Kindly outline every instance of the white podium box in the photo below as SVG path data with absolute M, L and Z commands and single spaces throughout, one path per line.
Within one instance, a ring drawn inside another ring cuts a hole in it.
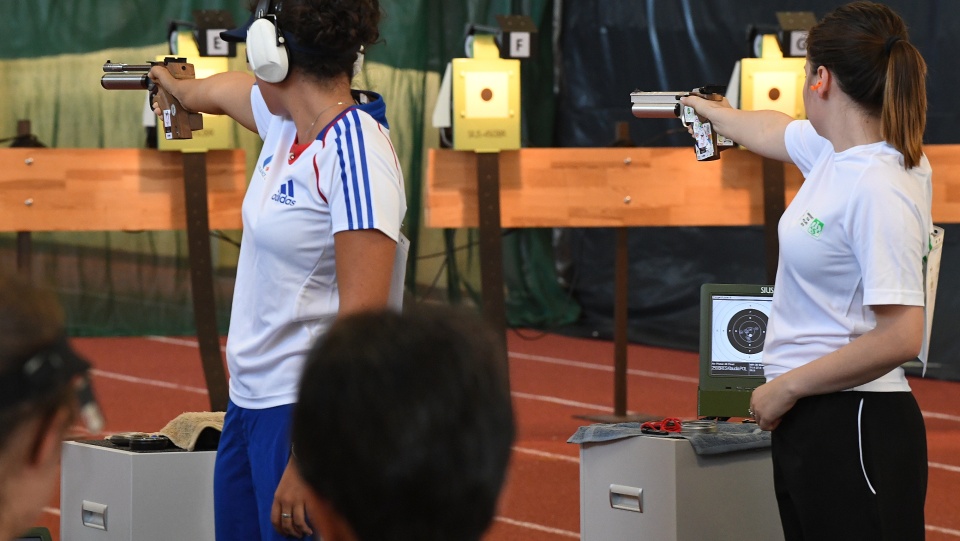
M 782 541 L 783 537 L 773 485 L 772 467 L 769 448 L 714 455 L 697 455 L 687 439 L 638 436 L 606 442 L 581 444 L 580 477 L 581 541 L 746 541 Z
M 216 451 L 200 451 L 188 452 L 177 449 L 160 451 L 133 452 L 116 448 L 108 442 L 67 442 L 63 444 L 60 506 L 61 510 L 60 537 L 61 541 L 168 541 L 173 540 L 214 541 L 213 480 Z

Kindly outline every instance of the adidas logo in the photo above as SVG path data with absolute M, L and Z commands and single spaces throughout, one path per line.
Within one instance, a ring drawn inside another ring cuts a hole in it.
M 272 200 L 289 206 L 293 206 L 297 203 L 294 198 L 294 187 L 293 180 L 291 179 L 281 185 L 278 192 L 271 197 Z

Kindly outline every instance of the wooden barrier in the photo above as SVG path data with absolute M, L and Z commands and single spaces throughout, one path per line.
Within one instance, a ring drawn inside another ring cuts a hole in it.
M 185 219 L 183 155 L 178 152 L 130 149 L 81 149 L 9 148 L 0 151 L 0 231 L 59 231 L 158 230 L 185 229 Z M 241 229 L 240 209 L 246 187 L 246 168 L 243 150 L 220 150 L 207 152 L 208 210 L 211 229 Z
M 644 415 L 626 415 L 627 228 L 649 226 L 731 226 L 766 225 L 767 279 L 772 283 L 776 270 L 778 247 L 776 224 L 785 204 L 794 198 L 803 180 L 797 167 L 762 158 L 742 149 L 725 150 L 720 161 L 697 162 L 690 148 L 545 148 L 503 152 L 499 156 L 499 226 L 507 228 L 540 227 L 612 227 L 617 229 L 614 304 L 614 414 L 583 417 L 600 423 L 644 420 Z M 483 186 L 489 173 L 478 174 L 478 157 L 475 153 L 436 149 L 429 151 L 426 178 L 424 213 L 426 226 L 441 228 L 480 227 L 481 246 L 485 237 L 500 236 L 487 208 L 482 224 L 478 214 L 478 183 Z M 960 222 L 960 145 L 933 145 L 924 147 L 934 171 L 933 219 L 937 223 Z M 502 283 L 484 278 L 484 306 L 493 305 L 488 296 L 498 297 L 502 307 Z M 502 265 L 499 253 L 481 254 L 481 261 L 494 268 Z
M 720 161 L 697 162 L 688 148 L 546 148 L 503 152 L 500 159 L 501 223 L 503 227 L 593 227 L 763 225 L 764 219 L 761 158 L 745 150 L 733 149 L 724 151 Z M 477 227 L 476 154 L 446 150 L 431 150 L 428 157 L 424 212 L 427 227 L 452 228 Z M 925 149 L 934 171 L 934 191 L 933 214 L 935 223 L 960 223 L 960 145 L 927 145 Z M 792 199 L 802 182 L 802 176 L 794 165 L 785 165 L 785 185 L 787 202 Z
M 228 399 L 227 381 L 220 352 L 210 256 L 209 229 L 238 229 L 242 227 L 241 208 L 246 186 L 244 151 L 224 150 L 201 153 L 162 152 L 156 150 L 12 148 L 0 150 L 0 230 L 17 232 L 18 270 L 30 275 L 30 233 L 38 231 L 86 231 L 187 229 L 194 315 L 199 349 L 212 411 L 226 411 Z

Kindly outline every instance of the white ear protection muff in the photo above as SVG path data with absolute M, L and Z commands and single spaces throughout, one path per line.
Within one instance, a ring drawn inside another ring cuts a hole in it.
M 271 83 L 278 83 L 284 80 L 289 72 L 289 56 L 287 48 L 288 43 L 276 20 L 271 0 L 260 0 L 254 12 L 256 18 L 247 30 L 246 46 L 247 50 L 247 58 L 250 68 L 259 79 Z M 353 68 L 353 76 L 359 74 L 363 66 L 364 50 L 362 45 L 357 53 Z M 308 54 L 323 54 L 321 50 L 296 44 L 292 37 L 289 46 L 299 52 L 303 51 Z
M 246 41 L 248 62 L 251 69 L 257 77 L 265 82 L 278 83 L 285 79 L 289 71 L 288 53 L 285 44 L 285 40 L 276 23 L 276 16 L 270 13 L 272 3 L 268 0 L 260 0 L 254 13 L 258 17 L 249 27 Z
M 248 30 L 247 39 L 247 49 L 248 61 L 253 72 L 261 80 L 272 83 L 279 83 L 285 79 L 289 70 L 288 54 L 283 41 L 283 37 L 278 35 L 277 27 L 269 18 L 260 18 L 253 22 Z

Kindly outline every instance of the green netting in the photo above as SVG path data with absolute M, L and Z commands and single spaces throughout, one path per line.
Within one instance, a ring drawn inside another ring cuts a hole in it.
M 74 336 L 131 335 L 189 335 L 195 332 L 193 312 L 190 294 L 190 274 L 186 256 L 186 242 L 182 232 L 145 232 L 141 233 L 94 232 L 69 234 L 32 233 L 33 251 L 31 261 L 33 274 L 38 280 L 55 288 L 68 315 L 70 334 Z M 214 279 L 219 328 L 226 333 L 233 283 L 232 272 L 219 272 Z M 5 235 L 0 240 L 0 255 L 5 261 L 4 268 L 11 269 L 14 256 L 13 239 Z M 224 243 L 214 242 L 214 249 L 233 252 L 235 259 L 236 249 Z M 168 253 L 185 254 L 172 258 Z
M 172 20 L 191 21 L 193 10 L 228 10 L 237 22 L 245 21 L 249 15 L 243 0 L 128 0 L 30 0 L 30 1 L 3 1 L 4 16 L 0 18 L 0 58 L 33 58 L 66 54 L 79 54 L 115 48 L 147 46 L 167 42 L 168 22 Z
M 247 17 L 242 2 L 221 0 L 166 2 L 95 0 L 38 0 L 14 3 L 11 16 L 0 19 L 0 29 L 6 37 L 0 44 L 0 138 L 14 135 L 18 119 L 30 120 L 33 133 L 47 146 L 65 148 L 145 147 L 145 131 L 141 124 L 144 102 L 143 92 L 102 90 L 98 82 L 104 60 L 138 63 L 166 53 L 167 22 L 172 19 L 190 20 L 193 9 L 229 9 L 239 22 Z M 472 245 L 476 233 L 433 230 L 422 227 L 423 166 L 426 149 L 438 145 L 439 135 L 430 125 L 442 69 L 453 56 L 462 56 L 464 26 L 468 22 L 494 26 L 496 13 L 531 14 L 540 29 L 540 59 L 524 65 L 524 142 L 530 146 L 550 146 L 553 132 L 553 62 L 550 43 L 553 4 L 550 0 L 508 1 L 381 0 L 386 16 L 381 27 L 383 42 L 369 51 L 364 73 L 356 85 L 382 92 L 387 103 L 392 135 L 405 175 L 409 210 L 404 226 L 413 243 L 406 284 L 415 295 L 444 291 L 452 301 L 475 296 L 479 286 L 479 268 Z M 180 231 L 143 232 L 33 233 L 33 275 L 56 286 L 67 307 L 73 334 L 191 334 L 194 329 L 190 301 L 185 234 Z M 512 324 L 549 325 L 575 320 L 579 308 L 557 287 L 548 234 L 526 230 L 514 233 L 505 245 L 507 268 L 508 319 Z M 222 333 L 226 330 L 237 250 L 232 244 L 213 239 L 218 317 Z M 241 128 L 234 133 L 235 145 L 246 151 L 249 171 L 259 150 L 259 137 Z M 15 234 L 0 232 L 0 263 L 5 270 L 15 267 Z M 233 59 L 230 69 L 245 69 L 242 59 Z M 231 231 L 224 234 L 239 241 L 241 232 Z

